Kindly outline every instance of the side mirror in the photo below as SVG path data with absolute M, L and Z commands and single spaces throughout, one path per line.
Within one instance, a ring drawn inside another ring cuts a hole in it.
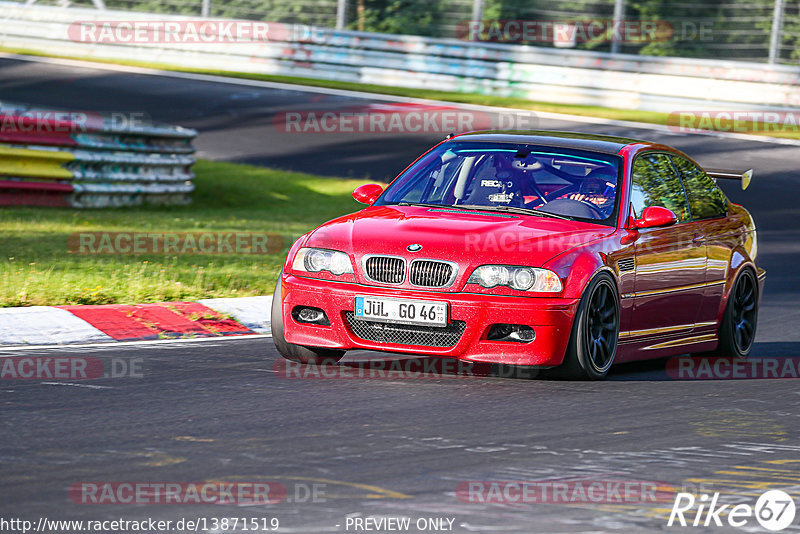
M 670 210 L 666 208 L 658 206 L 649 206 L 644 209 L 641 218 L 633 221 L 633 228 L 639 229 L 663 227 L 671 226 L 677 222 L 677 216 Z
M 357 201 L 364 204 L 371 205 L 376 201 L 383 191 L 383 187 L 376 184 L 365 184 L 356 188 L 353 192 L 353 198 Z

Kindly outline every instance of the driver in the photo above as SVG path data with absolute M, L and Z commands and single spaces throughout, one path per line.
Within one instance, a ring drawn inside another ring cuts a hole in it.
M 569 199 L 592 203 L 605 212 L 609 208 L 613 205 L 616 192 L 617 178 L 615 173 L 611 169 L 604 167 L 599 167 L 589 172 L 581 184 L 579 191 L 568 195 Z

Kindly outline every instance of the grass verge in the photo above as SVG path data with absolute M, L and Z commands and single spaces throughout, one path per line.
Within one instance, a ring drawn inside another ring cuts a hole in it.
M 620 120 L 663 125 L 667 125 L 669 114 L 649 111 L 535 101 L 520 97 L 499 96 L 492 94 L 466 93 L 414 88 L 396 87 L 340 81 L 230 71 L 218 69 L 206 69 L 183 67 L 168 64 L 149 62 L 47 54 L 35 50 L 0 47 L 0 51 L 8 53 L 79 60 L 110 64 L 116 64 L 179 72 L 185 72 L 319 87 L 366 92 L 404 97 L 438 100 L 459 103 L 523 109 L 534 111 L 565 114 L 615 120 Z M 800 132 L 795 127 L 783 132 L 769 124 L 751 131 L 742 131 L 741 133 L 791 139 L 800 139 Z M 722 126 L 728 128 L 727 122 Z
M 199 160 L 195 167 L 196 187 L 191 205 L 178 207 L 144 207 L 124 209 L 82 210 L 54 208 L 17 207 L 0 209 L 0 307 L 38 305 L 136 303 L 271 294 L 288 247 L 300 235 L 327 220 L 360 208 L 351 195 L 353 189 L 364 181 L 332 179 L 243 165 Z M 134 232 L 276 232 L 284 236 L 284 251 L 273 254 L 124 255 L 114 254 L 90 255 L 68 253 L 67 236 L 79 232 Z

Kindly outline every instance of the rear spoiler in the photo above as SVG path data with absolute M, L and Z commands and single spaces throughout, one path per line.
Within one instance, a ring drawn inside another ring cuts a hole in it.
M 742 190 L 745 190 L 749 185 L 751 181 L 753 173 L 753 169 L 749 169 L 745 171 L 726 170 L 718 169 L 706 169 L 706 173 L 715 180 L 722 179 L 740 180 L 742 185 Z

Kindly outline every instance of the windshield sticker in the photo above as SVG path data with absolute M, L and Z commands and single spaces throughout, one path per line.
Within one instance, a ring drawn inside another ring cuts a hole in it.
M 489 195 L 488 200 L 491 202 L 499 203 L 503 203 L 507 204 L 511 202 L 514 196 L 514 193 L 499 193 L 495 194 Z

